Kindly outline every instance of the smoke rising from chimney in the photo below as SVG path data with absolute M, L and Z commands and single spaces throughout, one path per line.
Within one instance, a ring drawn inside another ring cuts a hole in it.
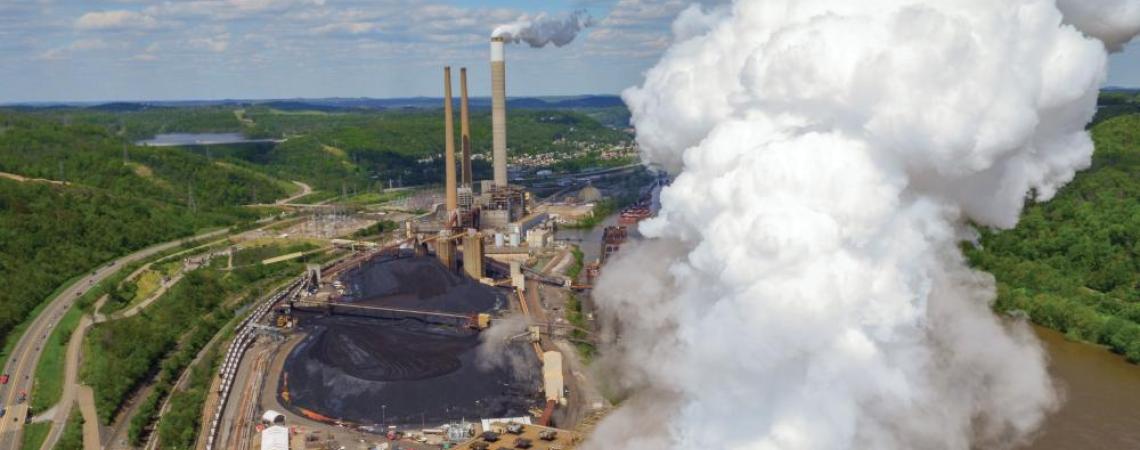
M 501 25 L 495 28 L 490 37 L 495 38 L 501 38 L 510 43 L 517 43 L 524 42 L 533 48 L 540 48 L 552 43 L 555 47 L 562 47 L 573 41 L 579 32 L 583 29 L 593 25 L 593 20 L 585 10 L 577 10 L 567 15 L 559 17 L 552 17 L 542 13 L 532 18 L 524 17 L 512 23 Z
M 607 266 L 594 291 L 600 317 L 611 334 L 620 333 L 598 363 L 615 372 L 618 386 L 630 397 L 598 427 L 585 448 L 869 449 L 938 449 L 1009 448 L 1025 443 L 1060 401 L 1046 370 L 1044 352 L 1025 322 L 996 318 L 990 307 L 996 295 L 992 276 L 969 268 L 957 244 L 977 236 L 969 224 L 1013 228 L 1027 198 L 1044 201 L 1090 163 L 1093 146 L 1085 127 L 1094 114 L 1107 63 L 1106 47 L 1115 48 L 1135 35 L 1140 19 L 1107 15 L 1123 9 L 1076 6 L 1082 0 L 978 0 L 738 0 L 725 7 L 684 10 L 674 25 L 674 43 L 639 86 L 625 92 L 644 160 L 676 174 L 674 183 L 662 191 L 660 215 L 640 225 L 646 240 L 621 250 Z M 1138 2 L 1103 0 L 1098 4 L 1135 8 Z

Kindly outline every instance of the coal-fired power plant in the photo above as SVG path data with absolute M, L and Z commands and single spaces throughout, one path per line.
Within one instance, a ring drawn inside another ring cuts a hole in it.
M 492 151 L 493 179 L 482 181 L 477 196 L 472 168 L 472 150 L 469 101 L 466 68 L 460 68 L 460 131 L 459 136 L 461 159 L 457 158 L 453 90 L 450 65 L 444 67 L 444 196 L 444 203 L 432 219 L 420 222 L 409 228 L 410 232 L 420 235 L 426 242 L 432 240 L 436 255 L 448 270 L 457 271 L 462 264 L 464 272 L 480 278 L 484 271 L 482 266 L 483 248 L 480 241 L 486 237 L 505 234 L 527 216 L 530 196 L 522 187 L 509 185 L 507 166 L 505 76 L 504 45 L 508 41 L 502 37 L 492 37 L 491 42 L 492 98 Z
M 490 46 L 492 90 L 492 130 L 493 176 L 494 186 L 503 187 L 507 186 L 507 174 L 506 123 L 505 68 L 505 41 L 503 37 L 492 37 Z

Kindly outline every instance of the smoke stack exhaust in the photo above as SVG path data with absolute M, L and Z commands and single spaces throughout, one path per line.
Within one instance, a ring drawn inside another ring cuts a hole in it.
M 446 211 L 449 223 L 457 210 L 457 192 L 455 167 L 454 124 L 452 100 L 452 85 L 449 65 L 444 70 L 444 89 L 445 97 L 444 101 L 445 151 L 445 185 Z
M 492 109 L 493 169 L 494 186 L 507 186 L 507 168 L 505 92 L 505 76 L 504 45 L 505 41 L 503 37 L 491 37 Z
M 471 187 L 473 182 L 471 160 L 471 151 L 467 81 L 467 75 L 466 68 L 461 68 L 460 74 L 461 82 L 461 97 L 460 110 L 461 132 L 461 151 L 462 155 L 461 172 L 461 185 L 465 187 Z

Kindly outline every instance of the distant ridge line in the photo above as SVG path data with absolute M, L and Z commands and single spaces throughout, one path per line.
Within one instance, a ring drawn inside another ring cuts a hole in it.
M 0 104 L 0 107 L 21 108 L 85 108 L 112 111 L 138 111 L 163 108 L 225 106 L 245 107 L 260 106 L 293 111 L 301 110 L 324 111 L 414 109 L 431 109 L 441 107 L 442 97 L 367 98 L 350 98 L 333 97 L 327 98 L 245 99 L 143 101 L 73 102 L 21 102 Z M 576 96 L 533 96 L 508 98 L 508 108 L 536 109 L 549 108 L 592 108 L 623 107 L 624 103 L 618 95 L 580 95 Z M 490 97 L 470 97 L 470 107 L 477 109 L 490 109 Z

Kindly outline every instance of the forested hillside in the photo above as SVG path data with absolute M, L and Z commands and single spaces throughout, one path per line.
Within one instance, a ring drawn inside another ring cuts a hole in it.
M 295 188 L 287 183 L 239 166 L 237 161 L 222 162 L 169 147 L 136 147 L 102 126 L 73 123 L 67 124 L 59 117 L 14 113 L 0 110 L 0 172 L 8 172 L 30 177 L 64 181 L 106 189 L 114 193 L 145 197 L 161 201 L 188 205 L 192 196 L 196 206 L 201 209 L 218 208 L 253 203 L 259 200 L 281 198 Z
M 4 336 L 55 289 L 66 281 L 114 258 L 153 244 L 192 234 L 198 229 L 235 222 L 235 216 L 211 212 L 193 213 L 187 208 L 151 200 L 115 195 L 99 189 L 0 179 L 0 286 L 0 336 Z
M 0 172 L 16 167 L 36 177 L 68 179 L 109 188 L 120 186 L 151 189 L 150 195 L 164 189 L 169 196 L 188 199 L 194 177 L 218 180 L 219 174 L 193 174 L 205 168 L 186 169 L 187 161 L 178 154 L 193 153 L 232 165 L 228 168 L 219 164 L 218 169 L 246 168 L 255 171 L 225 170 L 226 176 L 242 175 L 246 177 L 212 184 L 229 188 L 196 194 L 196 199 L 214 204 L 246 203 L 273 198 L 290 188 L 255 175 L 301 180 L 321 190 L 338 191 L 344 186 L 364 189 L 386 185 L 389 179 L 407 185 L 432 184 L 442 179 L 443 128 L 442 109 L 376 110 L 285 110 L 269 107 L 280 103 L 247 106 L 161 107 L 132 104 L 113 104 L 96 107 L 0 110 L 1 127 L 10 129 L 11 136 L 0 135 L 0 147 L 15 151 L 0 153 Z M 619 145 L 631 141 L 630 135 L 599 122 L 591 114 L 621 117 L 614 107 L 590 111 L 513 109 L 508 117 L 509 149 L 513 156 L 570 153 L 589 147 Z M 149 148 L 129 146 L 126 157 L 130 164 L 120 164 L 124 143 L 173 132 L 241 132 L 249 138 L 285 139 L 279 143 L 253 143 L 205 147 Z M 490 177 L 489 157 L 491 144 L 489 111 L 479 109 L 470 115 L 475 178 Z M 168 183 L 137 184 L 130 177 L 145 177 L 152 173 Z M 596 156 L 577 161 L 564 167 L 577 168 L 598 163 Z M 72 149 L 61 143 L 75 143 Z
M 49 119 L 65 125 L 94 125 L 131 141 L 149 138 L 157 134 L 170 133 L 238 132 L 242 130 L 242 125 L 235 115 L 232 107 L 214 106 L 189 108 L 156 106 L 130 103 L 113 103 L 87 108 L 22 108 L 10 111 L 34 118 Z
M 1102 92 L 1099 97 L 1098 102 L 1098 110 L 1093 123 L 1098 123 L 1105 120 L 1122 115 L 1133 114 L 1140 114 L 1140 92 L 1134 90 L 1124 91 L 1116 91 Z
M 1140 362 L 1140 229 L 1140 114 L 1118 116 L 1099 123 L 1092 130 L 1096 146 L 1093 167 L 1081 173 L 1052 200 L 1046 203 L 1029 205 L 1015 230 L 1000 232 L 984 231 L 979 248 L 967 248 L 967 254 L 976 266 L 994 274 L 999 284 L 998 310 L 1025 310 L 1035 322 L 1066 333 L 1072 337 L 1105 345 L 1134 362 Z
M 322 189 L 338 191 L 342 184 L 364 187 L 377 183 L 384 184 L 390 179 L 399 180 L 406 185 L 436 183 L 443 177 L 443 133 L 442 110 L 336 113 L 310 112 L 284 112 L 254 107 L 243 114 L 253 125 L 245 132 L 252 137 L 288 138 L 285 142 L 274 145 L 256 144 L 232 146 L 226 154 L 264 166 L 278 176 L 300 179 Z M 571 152 L 583 145 L 617 145 L 631 138 L 624 133 L 605 126 L 593 118 L 579 112 L 515 110 L 508 117 L 509 149 L 512 155 Z M 489 157 L 491 144 L 489 112 L 473 112 L 471 119 L 471 142 L 473 154 L 479 155 L 473 164 L 476 178 L 490 177 Z M 222 149 L 211 149 L 216 155 Z
M 115 258 L 156 243 L 190 235 L 202 229 L 258 219 L 256 211 L 240 206 L 256 199 L 283 198 L 293 186 L 232 162 L 221 162 L 171 148 L 136 148 L 101 126 L 63 121 L 38 114 L 0 111 L 0 172 L 33 179 L 21 181 L 0 177 L 0 286 L 0 336 L 5 336 L 53 291 L 72 278 Z

